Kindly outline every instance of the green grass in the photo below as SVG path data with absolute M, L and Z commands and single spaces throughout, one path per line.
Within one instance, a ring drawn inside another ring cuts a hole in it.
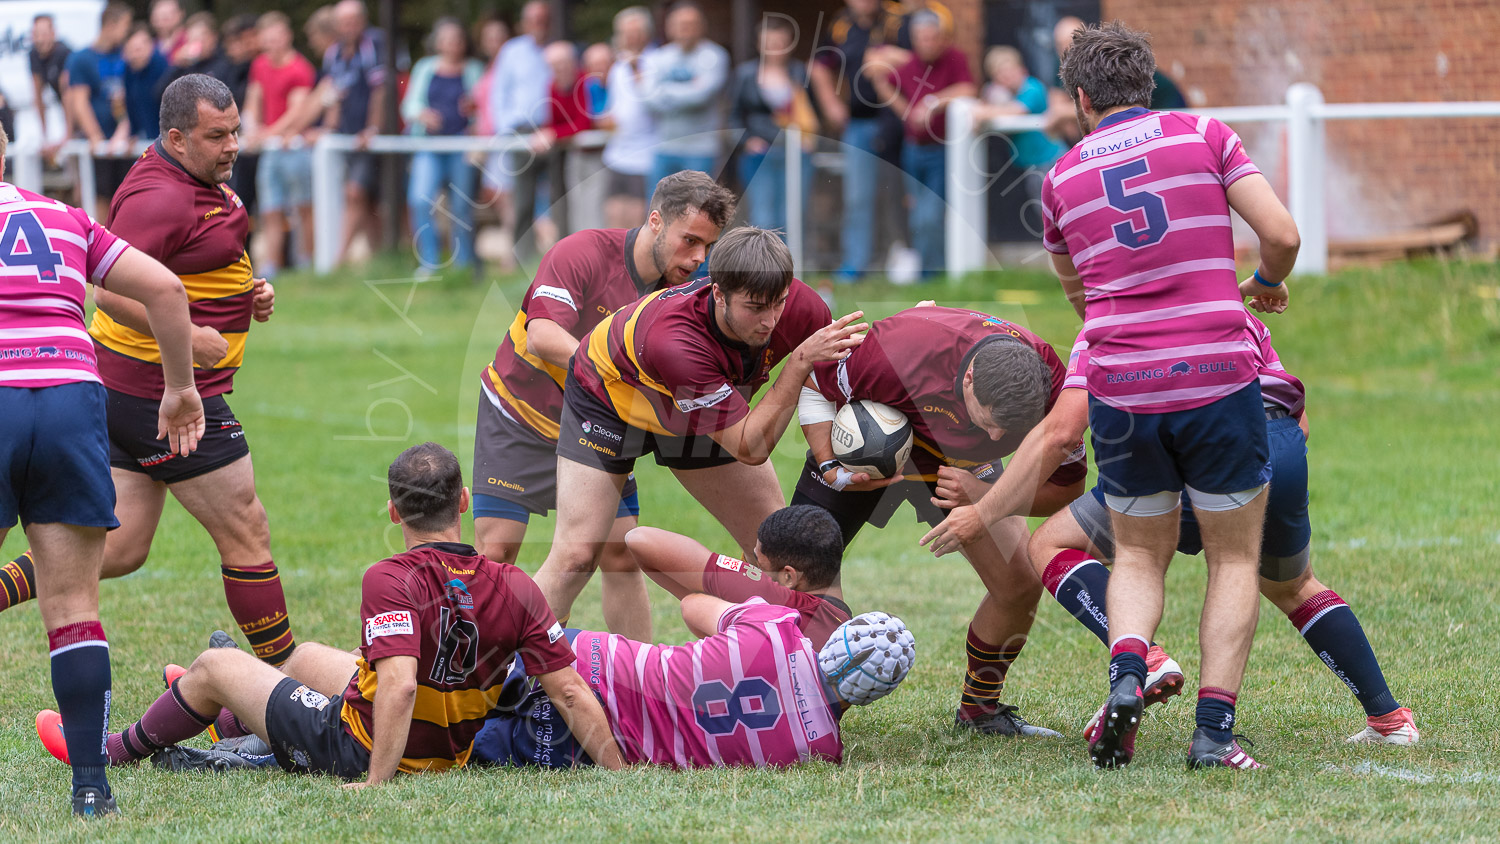
M 887 529 L 862 533 L 845 562 L 845 589 L 854 605 L 899 612 L 918 635 L 920 662 L 899 694 L 845 719 L 846 764 L 785 771 L 478 772 L 405 778 L 380 790 L 345 794 L 329 779 L 280 775 L 176 776 L 136 767 L 111 775 L 126 815 L 89 829 L 67 819 L 64 770 L 33 737 L 32 713 L 51 704 L 42 625 L 33 604 L 0 615 L 0 759 L 0 840 L 106 837 L 185 840 L 508 838 L 595 840 L 1014 840 L 1263 838 L 1444 840 L 1491 838 L 1500 812 L 1500 765 L 1496 564 L 1500 559 L 1500 477 L 1493 452 L 1500 409 L 1500 305 L 1493 265 L 1420 265 L 1296 282 L 1291 312 L 1271 322 L 1281 356 L 1309 387 L 1315 568 L 1359 613 L 1398 697 L 1417 710 L 1424 744 L 1412 749 L 1349 747 L 1341 740 L 1362 726 L 1362 712 L 1273 607 L 1265 607 L 1239 713 L 1268 769 L 1255 774 L 1188 774 L 1181 761 L 1193 707 L 1181 698 L 1148 718 L 1133 767 L 1106 775 L 1090 766 L 1077 733 L 1102 694 L 1104 657 L 1096 641 L 1044 597 L 1029 647 L 1011 675 L 1006 695 L 1034 722 L 1066 731 L 1066 741 L 1010 741 L 959 735 L 952 728 L 966 622 L 981 594 L 978 580 L 959 559 L 935 560 L 914 544 L 921 531 L 903 514 Z M 359 575 L 400 541 L 383 519 L 385 466 L 398 449 L 427 438 L 448 444 L 470 465 L 478 374 L 508 325 L 523 284 L 513 279 L 482 288 L 459 282 L 369 284 L 344 278 L 284 278 L 275 320 L 257 328 L 232 402 L 247 430 L 298 637 L 348 647 L 357 643 Z M 159 691 L 161 664 L 189 661 L 215 627 L 230 627 L 212 543 L 179 508 L 170 504 L 146 568 L 101 590 L 115 671 L 114 726 L 127 725 Z M 921 296 L 984 308 L 1030 325 L 1065 351 L 1077 323 L 1049 276 L 1010 272 L 919 289 L 875 285 L 840 289 L 844 304 L 884 316 Z M 671 527 L 728 550 L 727 535 L 662 471 L 645 461 L 639 470 L 644 523 Z M 1169 574 L 1167 611 L 1159 637 L 1196 677 L 1196 619 L 1205 581 L 1201 560 L 1180 557 Z M 659 639 L 687 637 L 669 598 L 652 591 Z M 535 522 L 521 563 L 532 569 L 545 557 L 552 522 Z M 784 482 L 793 479 L 803 446 L 793 431 L 775 457 Z M 582 627 L 601 624 L 595 586 L 574 615 Z M 8 559 L 25 545 L 15 530 L 3 550 Z

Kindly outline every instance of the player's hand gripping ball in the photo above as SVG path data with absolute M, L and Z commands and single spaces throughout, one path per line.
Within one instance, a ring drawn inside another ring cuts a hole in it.
M 857 400 L 841 407 L 834 420 L 830 434 L 834 458 L 852 472 L 868 474 L 871 479 L 889 478 L 899 474 L 909 458 L 913 443 L 910 421 L 895 408 L 870 400 Z
M 913 636 L 900 619 L 881 612 L 866 612 L 846 622 L 834 631 L 819 653 L 819 664 L 822 671 L 836 687 L 840 697 L 852 705 L 866 705 L 890 693 L 906 678 L 915 660 L 915 642 Z

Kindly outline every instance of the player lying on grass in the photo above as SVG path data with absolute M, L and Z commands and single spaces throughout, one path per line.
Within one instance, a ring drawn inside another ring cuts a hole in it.
M 474 473 L 474 525 L 478 550 L 496 562 L 514 563 L 532 516 L 544 516 L 557 507 L 558 443 L 560 424 L 569 361 L 589 332 L 612 312 L 649 294 L 690 280 L 736 209 L 733 194 L 700 171 L 682 171 L 663 178 L 654 190 L 647 224 L 633 229 L 590 229 L 565 237 L 546 253 L 493 360 L 483 373 L 476 434 Z M 652 637 L 645 583 L 623 544 L 623 535 L 638 524 L 639 502 L 633 475 L 627 478 L 607 542 L 602 545 L 598 561 L 605 574 L 603 597 L 604 622 L 613 630 L 646 641 Z
M 844 360 L 818 364 L 799 404 L 799 419 L 810 445 L 807 463 L 798 481 L 792 503 L 820 505 L 834 514 L 847 545 L 866 523 L 882 528 L 903 502 L 910 502 L 919 518 L 934 526 L 944 518 L 936 499 L 977 500 L 999 474 L 999 463 L 1043 416 L 1061 390 L 1066 369 L 1046 342 L 1008 321 L 962 309 L 920 305 L 874 323 L 865 342 Z M 999 735 L 1059 735 L 1030 725 L 1000 700 L 1007 672 L 1025 644 L 1043 588 L 1026 555 L 1029 532 L 1023 518 L 1003 520 L 951 547 L 967 557 L 986 588 L 966 636 L 967 666 L 955 722 L 960 726 Z M 873 481 L 834 462 L 830 434 L 837 407 L 863 398 L 884 403 L 904 414 L 911 424 L 914 441 L 908 475 Z M 1081 442 L 1074 459 L 1030 487 L 1036 516 L 1049 514 L 1082 492 L 1086 470 Z
M 326 773 L 368 786 L 390 780 L 398 772 L 443 771 L 467 763 L 475 737 L 498 698 L 512 660 L 524 656 L 524 669 L 556 705 L 555 716 L 577 736 L 579 745 L 608 769 L 621 767 L 621 757 L 600 706 L 573 667 L 574 655 L 536 586 L 519 568 L 490 561 L 460 542 L 460 517 L 470 502 L 456 457 L 443 447 L 428 442 L 404 451 L 389 468 L 389 517 L 401 527 L 407 551 L 375 564 L 363 575 L 361 611 L 364 634 L 359 656 L 315 643 L 299 643 L 281 673 L 237 648 L 207 649 L 133 725 L 105 739 L 111 766 L 142 760 L 232 718 L 268 744 L 286 771 Z M 41 713 L 37 724 L 44 746 L 64 760 L 55 713 Z
M 713 552 L 692 538 L 656 528 L 638 527 L 626 534 L 625 543 L 643 572 L 680 601 L 693 593 L 705 593 L 737 604 L 758 596 L 773 605 L 796 609 L 800 616 L 800 627 L 816 648 L 824 645 L 835 629 L 853 616 L 843 597 L 839 582 L 843 543 L 837 523 L 824 508 L 797 504 L 774 512 L 759 525 L 753 560 L 742 560 Z M 694 635 L 711 636 L 713 629 L 693 629 Z
M 649 295 L 614 312 L 595 327 L 573 356 L 564 391 L 556 464 L 558 513 L 552 547 L 535 578 L 556 614 L 564 620 L 594 570 L 599 551 L 610 535 L 621 497 L 637 460 L 651 453 L 721 523 L 749 557 L 760 521 L 786 504 L 769 457 L 790 420 L 801 385 L 816 362 L 838 360 L 862 340 L 859 312 L 832 322 L 829 309 L 812 289 L 794 277 L 790 251 L 775 232 L 740 226 L 721 237 L 710 256 L 710 277 Z M 754 409 L 749 402 L 779 364 L 782 370 Z
M 1270 341 L 1270 331 L 1247 312 L 1247 339 L 1256 349 L 1272 470 L 1260 559 L 1260 592 L 1288 617 L 1323 663 L 1350 688 L 1366 713 L 1367 726 L 1349 741 L 1406 745 L 1420 739 L 1412 713 L 1392 697 L 1371 646 L 1348 604 L 1315 577 L 1310 566 L 1310 523 L 1308 517 L 1307 419 L 1304 411 L 1305 393 L 1299 380 L 1287 373 Z M 1107 645 L 1108 629 L 1105 599 L 1115 545 L 1100 486 L 1040 526 L 1031 540 L 1031 557 L 1048 590 L 1068 612 Z M 973 506 L 958 508 L 933 534 L 972 532 L 989 514 L 1009 512 L 1024 498 L 1027 478 L 1047 473 L 1087 426 L 1086 373 L 1089 357 L 1086 341 L 1080 338 L 1073 351 L 1066 388 L 1053 411 L 1025 441 L 992 492 Z M 1181 692 L 1182 670 L 1154 643 L 1147 654 L 1148 675 L 1142 691 L 1149 706 Z M 1196 519 L 1190 503 L 1184 499 L 1178 552 L 1195 555 L 1203 550 Z M 1085 736 L 1093 740 L 1093 720 Z
M 713 767 L 782 767 L 817 759 L 842 762 L 840 719 L 849 706 L 867 705 L 893 691 L 907 675 L 915 656 L 915 642 L 900 619 L 876 612 L 862 614 L 838 627 L 820 649 L 802 632 L 798 610 L 768 604 L 758 596 L 737 604 L 710 595 L 690 594 L 682 600 L 682 614 L 690 629 L 716 631 L 714 635 L 678 646 L 644 644 L 613 634 L 568 630 L 577 667 L 608 713 L 610 726 L 626 762 L 662 765 L 679 769 Z M 591 763 L 591 753 L 568 729 L 546 689 L 527 678 L 520 659 L 506 682 L 502 703 L 475 740 L 475 757 L 495 765 L 565 767 Z

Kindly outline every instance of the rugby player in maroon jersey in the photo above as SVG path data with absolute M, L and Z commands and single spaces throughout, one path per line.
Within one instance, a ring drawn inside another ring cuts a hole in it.
M 557 447 L 567 366 L 581 339 L 612 312 L 658 290 L 685 282 L 696 272 L 736 209 L 733 194 L 700 171 L 682 171 L 663 178 L 654 191 L 648 223 L 635 229 L 599 229 L 580 231 L 561 240 L 545 255 L 492 362 L 483 373 L 476 434 L 473 480 L 476 547 L 492 561 L 514 563 L 532 515 L 544 516 L 556 507 Z M 651 621 L 644 581 L 622 542 L 625 533 L 638 524 L 639 502 L 633 477 L 627 480 L 610 534 L 598 560 L 605 573 L 603 596 L 605 623 L 610 629 L 637 640 L 651 641 Z
M 864 343 L 844 360 L 816 364 L 798 410 L 810 449 L 792 504 L 816 504 L 832 512 L 848 544 L 866 523 L 883 528 L 903 502 L 910 502 L 919 518 L 933 526 L 943 520 L 942 502 L 978 500 L 1000 472 L 1000 462 L 1043 417 L 1061 391 L 1066 369 L 1048 344 L 1022 327 L 990 315 L 957 308 L 918 306 L 874 323 Z M 1029 532 L 1022 516 L 1003 520 L 958 549 L 976 570 L 986 590 L 966 635 L 967 666 L 956 720 L 958 725 L 997 735 L 1058 735 L 1052 731 L 1030 725 L 1000 699 L 1006 674 L 1024 646 L 1043 587 L 1026 554 Z M 848 471 L 834 460 L 830 434 L 837 406 L 864 399 L 885 403 L 902 413 L 910 422 L 915 444 L 904 473 L 882 481 Z M 1048 515 L 1080 495 L 1086 471 L 1081 441 L 1069 462 L 1031 488 L 1030 514 Z
M 800 387 L 816 362 L 839 360 L 862 340 L 858 312 L 831 323 L 828 307 L 811 288 L 794 278 L 790 252 L 776 233 L 747 226 L 725 233 L 711 255 L 709 277 L 646 297 L 613 313 L 596 327 L 575 353 L 566 383 L 557 452 L 558 515 L 551 552 L 535 576 L 554 611 L 564 620 L 593 571 L 600 546 L 607 540 L 624 487 L 638 458 L 653 453 L 740 544 L 744 559 L 752 559 L 756 530 L 766 516 L 786 505 L 769 456 L 790 420 Z M 766 395 L 752 410 L 749 401 L 779 363 L 783 369 Z

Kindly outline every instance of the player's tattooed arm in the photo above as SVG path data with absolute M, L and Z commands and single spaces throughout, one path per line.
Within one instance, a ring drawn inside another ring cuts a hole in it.
M 540 675 L 536 678 L 549 698 L 585 751 L 595 764 L 609 770 L 618 770 L 624 767 L 624 758 L 610 728 L 604 711 L 598 699 L 576 670 L 571 665 L 552 672 Z
M 402 655 L 386 657 L 375 661 L 374 668 L 380 684 L 374 703 L 372 746 L 368 776 L 364 783 L 353 783 L 349 786 L 375 785 L 392 779 L 396 773 L 407 743 L 417 694 L 417 661 L 415 657 Z

